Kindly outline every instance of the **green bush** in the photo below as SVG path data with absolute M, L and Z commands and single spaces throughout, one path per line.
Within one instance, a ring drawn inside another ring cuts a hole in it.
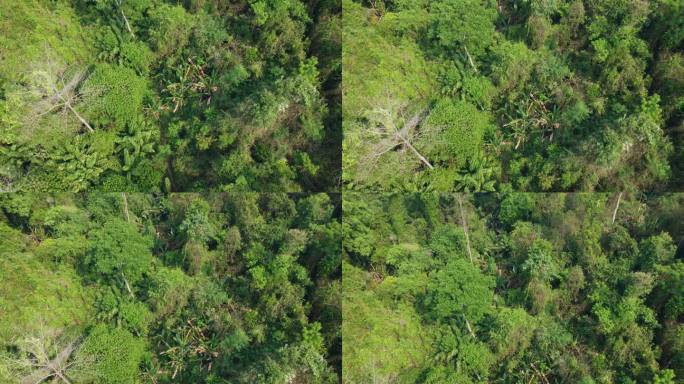
M 430 2 L 430 15 L 432 23 L 431 36 L 436 42 L 440 48 L 448 52 L 463 54 L 466 49 L 473 58 L 481 56 L 489 46 L 493 44 L 495 36 L 495 27 L 494 23 L 497 13 L 494 2 L 487 0 L 467 0 L 455 2 L 446 0 L 439 0 Z
M 464 101 L 453 101 L 449 99 L 441 99 L 435 105 L 426 121 L 427 129 L 431 134 L 417 143 L 417 147 L 426 149 L 427 157 L 453 166 L 457 168 L 464 166 L 467 160 L 475 156 L 481 149 L 484 143 L 485 132 L 489 130 L 491 126 L 489 115 L 478 110 L 474 105 Z
M 84 102 L 88 109 L 88 115 L 94 125 L 105 129 L 113 127 L 117 130 L 122 130 L 126 124 L 134 121 L 142 111 L 143 99 L 147 91 L 147 83 L 145 79 L 138 76 L 134 69 L 108 64 L 97 64 L 83 86 Z
M 97 382 L 105 384 L 135 384 L 139 382 L 140 366 L 143 358 L 146 353 L 146 348 L 144 342 L 122 328 L 112 328 L 98 323 L 90 332 L 79 352 L 85 360 L 93 361 Z

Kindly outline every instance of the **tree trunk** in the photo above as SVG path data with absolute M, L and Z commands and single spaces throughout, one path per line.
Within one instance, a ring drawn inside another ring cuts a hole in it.
M 461 194 L 457 195 L 457 199 L 459 206 L 460 213 L 461 219 L 461 223 L 463 228 L 466 241 L 468 255 L 469 255 L 470 262 L 473 263 L 473 259 L 470 241 L 468 228 L 466 219 L 465 214 L 462 203 L 462 199 Z
M 474 62 L 466 46 L 464 44 L 464 49 L 467 56 L 469 62 L 475 72 L 478 73 L 478 70 L 474 63 Z
M 131 288 L 128 281 L 125 276 L 123 272 L 121 272 L 125 285 L 126 288 L 128 292 L 132 298 L 135 298 L 135 296 L 131 289 Z
M 70 380 L 69 380 L 59 371 L 55 371 L 55 375 L 59 377 L 63 382 L 67 384 L 71 384 Z
M 80 122 L 88 128 L 90 132 L 94 132 L 94 130 L 84 118 L 71 106 L 70 101 L 66 100 L 62 98 L 62 99 L 65 103 L 65 106 L 78 118 Z
M 396 135 L 403 143 L 406 146 L 413 151 L 413 152 L 428 168 L 433 169 L 435 169 L 434 168 L 426 158 L 415 149 L 409 141 L 404 137 L 400 135 Z
M 621 200 L 621 199 L 623 192 L 619 192 L 618 196 L 614 211 L 613 210 L 612 220 L 612 224 L 614 224 L 616 219 L 616 217 L 619 207 Z
M 131 223 L 130 222 L 130 219 L 128 205 L 127 197 L 125 192 L 122 192 L 122 198 L 124 206 L 124 211 L 127 222 Z
M 468 320 L 465 316 L 465 315 L 463 316 L 468 330 L 472 337 L 475 338 L 476 338 L 476 335 L 475 335 L 473 330 Z
M 125 23 L 126 28 L 133 38 L 135 38 L 135 34 L 133 32 L 129 22 L 123 10 L 122 6 L 122 2 L 121 0 L 117 0 L 118 7 L 121 14 Z

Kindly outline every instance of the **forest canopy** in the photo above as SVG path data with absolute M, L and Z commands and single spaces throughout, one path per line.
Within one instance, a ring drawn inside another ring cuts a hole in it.
M 617 193 L 567 194 L 504 193 L 500 194 L 384 194 L 372 196 L 346 192 L 343 199 L 343 383 L 414 383 L 418 384 L 469 383 L 580 383 L 584 384 L 681 383 L 684 376 L 684 227 L 680 218 L 684 215 L 684 194 L 656 196 Z
M 488 384 L 684 384 L 684 205 L 684 183 L 684 0 L 0 0 L 0 383 L 17 384 Z
M 166 197 L 132 193 L 92 194 L 0 194 L 0 381 L 4 383 L 90 383 L 113 384 L 158 383 L 208 383 L 320 384 L 337 383 L 341 374 L 341 232 L 339 195 L 298 195 L 245 193 L 225 194 L 172 194 Z
M 678 191 L 684 187 L 684 122 L 684 3 L 679 0 L 574 0 L 570 1 L 416 0 L 343 0 L 343 64 L 344 186 L 348 189 L 370 191 L 555 191 Z
M 250 1 L 191 0 L 179 1 L 149 0 L 0 0 L 0 191 L 171 191 L 235 190 L 291 192 L 334 191 L 341 177 L 340 87 L 341 65 L 340 3 L 335 1 L 268 0 Z

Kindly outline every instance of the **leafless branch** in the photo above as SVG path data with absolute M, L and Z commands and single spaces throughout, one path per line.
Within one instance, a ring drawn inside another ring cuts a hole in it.
M 379 131 L 370 131 L 371 135 L 385 137 L 379 142 L 375 146 L 369 157 L 376 162 L 382 155 L 394 149 L 398 146 L 402 146 L 411 150 L 418 159 L 430 169 L 434 168 L 427 158 L 420 153 L 412 143 L 416 136 L 416 128 L 425 117 L 427 111 L 423 110 L 415 114 L 399 129 L 395 121 L 400 120 L 400 111 L 393 111 L 381 108 L 377 108 L 371 113 L 376 116 L 374 118 L 379 124 Z
M 21 384 L 38 384 L 52 377 L 56 378 L 63 383 L 67 384 L 71 384 L 71 380 L 67 376 L 67 370 L 73 367 L 76 363 L 71 360 L 80 342 L 79 338 L 75 338 L 60 347 L 61 331 L 49 330 L 44 330 L 37 336 L 27 337 L 19 343 L 27 356 L 14 359 L 9 361 L 11 367 L 17 367 L 20 371 L 31 370 L 29 374 L 22 377 L 20 381 Z M 50 359 L 50 354 L 48 348 L 52 350 L 57 349 L 57 352 L 54 358 Z

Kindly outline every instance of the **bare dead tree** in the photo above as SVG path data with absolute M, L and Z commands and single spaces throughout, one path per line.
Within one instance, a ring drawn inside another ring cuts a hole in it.
M 90 132 L 94 132 L 94 130 L 86 120 L 76 111 L 72 105 L 72 99 L 65 99 L 64 97 L 60 96 L 64 106 L 70 110 L 78 119 Z M 56 87 L 54 91 L 57 91 Z
M 86 71 L 82 69 L 72 70 L 65 64 L 61 63 L 55 63 L 50 54 L 47 44 L 45 50 L 46 63 L 41 63 L 32 76 L 35 82 L 26 92 L 26 97 L 33 98 L 37 97 L 41 99 L 33 105 L 31 112 L 25 115 L 24 124 L 37 124 L 45 116 L 53 113 L 58 110 L 67 111 L 77 118 L 81 125 L 86 127 L 90 132 L 94 132 L 93 128 L 83 116 L 77 111 L 75 106 L 82 97 L 76 90 L 86 77 Z
M 7 366 L 20 377 L 20 384 L 38 384 L 51 379 L 67 384 L 74 382 L 69 378 L 73 374 L 89 375 L 94 362 L 91 358 L 76 355 L 81 343 L 80 336 L 68 336 L 60 330 L 41 328 L 37 334 L 20 339 L 16 343 L 20 351 L 20 355 L 6 359 Z
M 418 151 L 413 144 L 420 134 L 418 127 L 427 115 L 427 110 L 421 110 L 413 114 L 405 123 L 401 124 L 403 112 L 405 108 L 386 108 L 378 107 L 367 113 L 369 120 L 373 123 L 368 133 L 372 136 L 380 137 L 379 141 L 373 145 L 370 153 L 364 163 L 365 166 L 372 166 L 385 154 L 400 147 L 410 150 L 419 161 L 430 169 L 435 169 L 427 158 Z
M 45 101 L 49 104 L 53 104 L 61 100 L 62 100 L 70 94 L 73 93 L 80 83 L 84 80 L 86 72 L 84 71 L 77 71 L 72 77 L 69 81 L 65 83 L 63 87 Z

